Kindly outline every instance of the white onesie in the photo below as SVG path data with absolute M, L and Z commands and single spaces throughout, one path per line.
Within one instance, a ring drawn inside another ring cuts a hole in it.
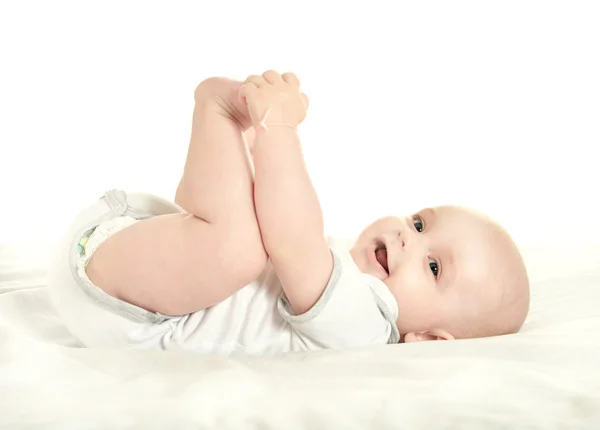
M 116 216 L 102 222 L 76 242 L 77 252 L 69 276 L 62 270 L 55 270 L 52 282 L 53 298 L 59 314 L 69 329 L 87 347 L 157 348 L 167 350 L 187 350 L 206 354 L 267 355 L 293 351 L 355 348 L 399 342 L 399 334 L 395 324 L 398 314 L 396 301 L 386 285 L 377 278 L 360 272 L 346 247 L 333 238 L 328 238 L 334 261 L 332 275 L 320 299 L 308 312 L 296 316 L 287 301 L 273 267 L 269 261 L 259 278 L 216 306 L 183 316 L 167 316 L 151 312 L 109 296 L 92 284 L 85 272 L 85 267 L 95 249 L 112 234 L 138 221 L 134 216 Z

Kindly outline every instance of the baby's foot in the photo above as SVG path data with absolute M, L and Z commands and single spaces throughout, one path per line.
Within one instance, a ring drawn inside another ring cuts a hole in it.
M 231 119 L 238 123 L 244 131 L 248 130 L 252 125 L 247 106 L 239 99 L 239 90 L 244 83 L 226 78 L 216 77 L 210 78 L 202 82 L 196 89 L 194 93 L 196 103 L 210 101 L 217 103 Z

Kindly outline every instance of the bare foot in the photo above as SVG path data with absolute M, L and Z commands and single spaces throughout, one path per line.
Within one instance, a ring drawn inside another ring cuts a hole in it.
M 248 112 L 248 108 L 239 98 L 239 90 L 244 83 L 226 78 L 214 77 L 206 80 L 199 84 L 194 93 L 195 103 L 200 103 L 211 100 L 217 103 L 232 119 L 238 123 L 244 132 L 251 128 L 252 124 Z

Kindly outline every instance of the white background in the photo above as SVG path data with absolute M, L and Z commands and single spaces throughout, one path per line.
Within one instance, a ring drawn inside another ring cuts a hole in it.
M 312 103 L 301 130 L 307 164 L 323 205 L 328 234 L 348 237 L 357 234 L 365 224 L 383 215 L 412 212 L 424 206 L 448 203 L 467 205 L 488 213 L 506 226 L 519 243 L 600 242 L 598 150 L 600 135 L 600 17 L 597 2 L 512 1 L 494 2 L 291 1 L 97 2 L 36 2 L 12 0 L 0 3 L 0 242 L 54 241 L 79 209 L 112 187 L 147 191 L 172 198 L 183 165 L 189 137 L 194 88 L 202 79 L 215 75 L 240 78 L 269 69 L 297 72 Z

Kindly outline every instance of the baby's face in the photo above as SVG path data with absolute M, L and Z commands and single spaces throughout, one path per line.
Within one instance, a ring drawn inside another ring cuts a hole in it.
M 376 277 L 386 284 L 396 299 L 399 308 L 398 329 L 402 335 L 412 336 L 416 333 L 428 332 L 431 338 L 451 338 L 461 336 L 453 333 L 461 332 L 460 323 L 468 313 L 474 314 L 502 300 L 502 282 L 495 282 L 494 277 L 500 276 L 494 268 L 503 257 L 503 245 L 496 227 L 492 222 L 480 215 L 462 208 L 445 206 L 423 210 L 411 216 L 382 218 L 370 225 L 362 232 L 351 251 L 351 255 L 361 271 Z

